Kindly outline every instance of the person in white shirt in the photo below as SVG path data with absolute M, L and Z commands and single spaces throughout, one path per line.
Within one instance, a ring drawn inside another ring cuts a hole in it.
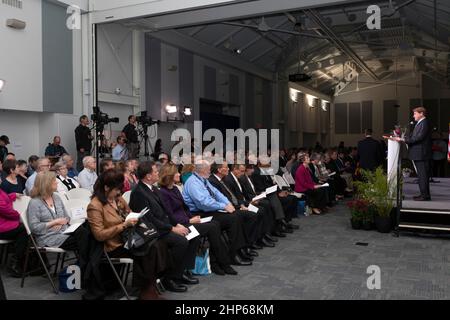
M 87 156 L 83 158 L 83 163 L 84 169 L 79 173 L 78 178 L 78 182 L 81 188 L 87 189 L 88 190 L 93 191 L 93 187 L 97 179 L 96 168 L 96 161 L 94 157 L 90 156 Z
M 59 161 L 53 167 L 57 174 L 57 184 L 58 182 L 57 191 L 59 193 L 64 194 L 69 191 L 73 189 L 78 188 L 80 187 L 77 181 L 73 179 L 71 179 L 68 175 L 68 171 L 67 167 L 64 162 L 60 161 Z
M 112 157 L 114 161 L 118 161 L 122 160 L 124 161 L 128 160 L 128 151 L 126 147 L 126 138 L 122 136 L 118 136 L 120 137 L 117 137 L 117 145 L 113 148 L 112 153 Z
M 32 190 L 33 189 L 35 180 L 38 173 L 42 172 L 46 172 L 50 171 L 51 163 L 49 159 L 44 157 L 45 158 L 39 158 L 37 162 L 37 168 L 35 172 L 27 179 L 25 186 L 25 190 L 27 195 L 30 195 Z

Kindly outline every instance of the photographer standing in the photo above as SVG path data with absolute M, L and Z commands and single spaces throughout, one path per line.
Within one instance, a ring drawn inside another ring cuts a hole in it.
M 83 169 L 83 165 L 82 161 L 85 156 L 91 155 L 91 149 L 92 145 L 91 141 L 93 140 L 89 127 L 89 120 L 88 116 L 84 115 L 79 118 L 80 125 L 75 129 L 75 136 L 77 152 L 77 170 L 80 171 Z
M 138 134 L 137 132 L 135 122 L 136 124 L 136 116 L 132 115 L 131 114 L 128 118 L 128 124 L 124 127 L 122 131 L 125 135 L 127 140 L 127 144 L 128 154 L 130 159 L 137 159 L 139 155 L 139 147 Z

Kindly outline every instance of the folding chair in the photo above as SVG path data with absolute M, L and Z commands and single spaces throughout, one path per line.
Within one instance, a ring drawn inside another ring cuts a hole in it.
M 90 201 L 90 198 L 92 195 L 91 191 L 86 189 L 80 188 L 74 188 L 67 192 L 66 195 L 69 200 L 74 199 L 82 199 Z
M 126 288 L 126 285 L 128 281 L 128 277 L 130 272 L 131 266 L 133 266 L 134 262 L 134 260 L 130 258 L 111 258 L 108 254 L 106 250 L 104 248 L 104 252 L 105 260 L 110 266 L 114 274 L 114 275 L 127 299 L 127 300 L 131 300 L 128 292 Z M 118 274 L 116 269 L 113 265 L 125 265 L 125 266 L 124 270 L 123 268 L 120 275 Z
M 70 223 L 77 222 L 81 222 L 87 219 L 87 206 L 88 206 L 90 202 L 89 200 L 81 199 L 70 199 L 65 203 L 65 207 L 71 219 Z
M 122 196 L 127 203 L 128 205 L 130 200 L 131 191 L 126 191 L 128 192 L 125 192 Z
M 7 264 L 8 255 L 8 251 L 9 245 L 13 243 L 15 241 L 11 240 L 1 240 L 0 238 L 0 264 Z
M 32 234 L 27 221 L 26 211 L 20 212 L 21 218 L 23 224 L 25 228 L 29 238 L 29 244 L 27 247 L 24 266 L 22 274 L 21 287 L 22 289 L 24 286 L 25 278 L 28 273 L 31 273 L 27 271 L 29 259 L 30 250 L 35 250 L 37 254 L 41 264 L 45 271 L 47 277 L 50 282 L 55 293 L 58 294 L 59 292 L 55 284 L 44 260 L 40 252 L 49 253 L 57 253 L 57 260 L 55 264 L 55 276 L 58 269 L 59 262 L 61 254 L 65 254 L 69 251 L 59 248 L 55 247 L 39 247 L 36 242 Z M 62 264 L 65 263 L 63 259 Z

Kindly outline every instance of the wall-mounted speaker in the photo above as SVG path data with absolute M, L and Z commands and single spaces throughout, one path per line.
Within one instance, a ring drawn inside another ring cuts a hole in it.
M 7 19 L 6 24 L 8 27 L 16 29 L 21 30 L 25 29 L 26 25 L 26 23 L 27 22 L 16 19 Z

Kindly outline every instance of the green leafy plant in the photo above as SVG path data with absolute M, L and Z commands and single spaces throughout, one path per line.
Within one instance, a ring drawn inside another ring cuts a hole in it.
M 355 185 L 358 198 L 368 201 L 376 210 L 376 215 L 383 217 L 389 217 L 395 203 L 393 196 L 395 193 L 395 185 L 391 185 L 388 183 L 387 176 L 381 167 L 378 167 L 374 172 L 363 170 L 361 170 L 362 181 L 357 181 L 353 184 Z

